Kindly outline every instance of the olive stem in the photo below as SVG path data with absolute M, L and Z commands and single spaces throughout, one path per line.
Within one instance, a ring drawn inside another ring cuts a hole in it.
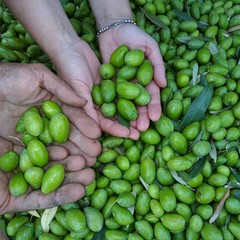
M 227 30 L 228 33 L 234 32 L 235 31 L 240 30 L 240 25 L 239 25 L 232 27 Z
M 16 140 L 18 141 L 22 144 L 23 148 L 25 146 L 21 139 L 18 138 L 13 136 L 10 136 L 8 137 Z

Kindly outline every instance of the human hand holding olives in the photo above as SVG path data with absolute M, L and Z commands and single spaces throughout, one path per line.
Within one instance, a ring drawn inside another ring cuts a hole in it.
M 57 70 L 58 75 L 74 89 L 76 93 L 84 98 L 82 101 L 87 100 L 86 104 L 83 108 L 87 115 L 96 121 L 100 126 L 103 131 L 116 136 L 138 138 L 140 133 L 132 128 L 129 129 L 121 125 L 117 121 L 113 121 L 102 117 L 102 116 L 94 107 L 91 96 L 92 84 L 100 82 L 100 76 L 98 70 L 100 66 L 100 62 L 90 47 L 86 42 L 80 40 L 72 25 L 64 11 L 60 1 L 56 0 L 49 1 L 47 0 L 43 0 L 40 2 L 30 2 L 26 0 L 19 2 L 11 0 L 4 0 L 4 2 L 22 24 L 36 41 L 43 50 L 50 58 Z M 88 128 L 88 124 L 83 127 Z M 97 138 L 98 132 L 95 135 Z
M 128 129 L 120 124 L 116 121 L 103 117 L 100 111 L 96 110 L 92 100 L 91 92 L 92 90 L 93 84 L 100 82 L 100 77 L 99 73 L 100 63 L 95 54 L 87 43 L 83 41 L 79 40 L 74 43 L 63 49 L 57 52 L 54 58 L 55 65 L 59 76 L 63 79 L 81 96 L 87 100 L 87 104 L 83 106 L 83 110 L 93 119 L 97 122 L 103 131 L 109 134 L 116 136 L 125 137 L 129 137 L 135 139 L 139 138 L 139 134 L 137 130 L 133 128 Z
M 99 45 L 103 62 L 109 63 L 110 57 L 113 51 L 121 45 L 126 45 L 131 49 L 139 49 L 143 50 L 147 59 L 151 61 L 154 73 L 153 80 L 146 88 L 151 95 L 151 102 L 146 106 L 138 107 L 138 119 L 130 124 L 130 125 L 140 131 L 145 131 L 149 126 L 150 120 L 157 121 L 160 117 L 161 113 L 160 92 L 160 88 L 165 87 L 166 83 L 164 65 L 157 42 L 153 38 L 138 27 L 130 23 L 125 24 L 120 24 L 104 32 L 99 35 Z M 131 20 L 133 19 L 132 11 L 128 0 L 119 1 L 112 4 L 111 0 L 98 0 L 100 1 L 89 0 L 98 26 L 99 30 L 114 23 L 117 23 L 126 19 Z
M 88 185 L 94 178 L 94 171 L 91 169 L 86 167 L 86 163 L 84 159 L 79 155 L 70 155 L 67 149 L 61 146 L 50 146 L 48 149 L 50 160 L 49 164 L 46 167 L 50 166 L 55 163 L 60 163 L 64 165 L 65 171 L 65 177 L 64 181 L 60 187 L 52 193 L 45 195 L 39 190 L 34 190 L 29 187 L 27 193 L 19 197 L 15 197 L 10 193 L 8 184 L 10 179 L 11 173 L 5 173 L 0 170 L 0 215 L 5 213 L 16 212 L 49 208 L 55 206 L 76 201 L 84 196 L 84 186 Z M 0 155 L 4 154 L 7 151 L 11 151 L 13 150 L 17 152 L 21 151 L 20 145 L 16 145 L 0 137 Z
M 145 53 L 145 57 L 150 60 L 154 68 L 154 72 L 153 81 L 150 82 L 146 88 L 151 95 L 151 102 L 146 106 L 142 106 L 138 107 L 138 111 L 139 115 L 136 121 L 132 125 L 140 131 L 145 131 L 149 126 L 150 120 L 157 121 L 160 117 L 161 113 L 160 92 L 160 88 L 165 87 L 166 85 L 165 73 L 163 61 L 161 56 L 157 42 L 150 36 L 138 27 L 134 25 L 130 24 L 122 24 L 101 34 L 99 37 L 99 43 L 102 56 L 105 62 L 109 62 L 110 56 L 113 51 L 118 47 L 123 44 L 127 45 L 131 49 L 142 49 Z
M 101 150 L 100 144 L 96 139 L 100 136 L 101 132 L 98 126 L 80 107 L 83 105 L 84 101 L 63 81 L 41 64 L 9 64 L 0 64 L 0 76 L 1 74 L 0 87 L 1 91 L 0 96 L 0 105 L 1 109 L 0 122 L 2 127 L 0 131 L 0 136 L 10 141 L 17 142 L 10 136 L 16 136 L 16 124 L 21 115 L 29 106 L 40 105 L 44 100 L 48 100 L 56 97 L 61 100 L 62 109 L 69 119 L 71 123 L 71 129 L 68 141 L 65 145 L 70 150 L 70 154 L 79 154 L 83 156 L 89 166 L 94 164 L 97 156 Z M 87 124 L 89 127 L 85 128 Z

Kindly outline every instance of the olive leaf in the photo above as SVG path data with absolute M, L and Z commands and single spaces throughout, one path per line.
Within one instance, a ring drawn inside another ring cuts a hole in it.
M 206 155 L 200 158 L 193 164 L 191 169 L 188 174 L 190 178 L 190 179 L 195 177 L 196 176 L 202 171 L 207 160 L 208 155 Z
M 149 12 L 148 12 L 142 8 L 141 7 L 141 11 L 149 20 L 160 28 L 166 29 L 167 27 L 160 18 L 156 16 Z
M 237 180 L 238 181 L 240 182 L 240 175 L 239 171 L 235 169 L 236 168 L 229 167 L 232 173 L 235 177 Z
M 196 40 L 194 39 L 199 40 L 201 40 L 205 42 L 207 42 L 213 40 L 213 38 L 209 37 L 204 37 L 198 36 L 200 37 L 187 36 L 183 36 L 181 37 L 176 37 L 177 40 L 185 44 L 186 44 L 191 40 Z
M 199 121 L 203 119 L 207 110 L 213 94 L 214 83 L 211 83 L 206 86 L 203 89 L 198 96 L 194 99 L 189 108 L 187 112 L 183 118 L 177 130 L 181 132 L 183 129 L 191 123 L 195 121 Z
M 224 187 L 236 188 L 239 189 L 240 187 L 240 182 L 231 182 Z
M 213 111 L 208 111 L 212 114 L 218 114 L 222 112 L 231 108 L 233 106 L 228 106 L 219 110 Z
M 221 142 L 221 146 L 219 143 L 218 150 L 220 150 L 219 153 L 226 152 L 227 150 L 226 149 L 226 145 L 230 142 L 225 139 Z
M 57 211 L 58 207 L 56 205 L 55 207 L 47 209 L 45 209 L 42 215 L 41 220 L 41 225 L 44 232 L 49 232 L 49 226 L 55 215 Z
M 197 76 L 198 78 L 198 72 L 199 66 L 198 68 L 198 63 L 195 63 L 193 69 L 192 78 L 190 82 L 190 85 L 194 86 L 195 85 L 196 85 L 198 81 Z
M 190 152 L 192 148 L 201 138 L 205 129 L 204 125 L 201 129 L 201 130 L 197 136 L 191 144 L 189 145 L 188 152 Z
M 229 196 L 230 194 L 230 188 L 229 186 L 226 192 L 216 208 L 213 214 L 209 220 L 210 225 L 211 224 L 217 219 L 220 214 L 225 203 L 225 202 Z
M 112 148 L 120 155 L 125 155 L 125 153 L 124 149 L 120 146 Z
M 149 184 L 146 183 L 140 175 L 139 179 L 142 184 L 143 184 L 144 187 L 148 192 Z
M 240 46 L 238 46 L 236 50 L 237 64 L 240 64 Z
M 131 206 L 133 207 L 129 207 L 128 210 L 132 213 L 130 214 L 134 215 L 135 206 Z M 136 199 L 137 194 L 135 193 L 137 192 L 131 192 L 131 193 L 135 198 Z
M 105 225 L 100 231 L 95 233 L 92 239 L 93 240 L 104 240 L 106 228 Z
M 240 199 L 240 190 L 237 190 L 232 193 L 236 199 L 237 198 L 239 201 Z
M 215 144 L 213 140 L 211 139 L 210 143 L 211 145 L 211 149 L 209 154 L 210 156 L 214 161 L 215 164 L 217 160 L 217 152 Z
M 175 180 L 183 185 L 184 185 L 189 188 L 193 190 L 182 177 L 179 176 L 179 172 L 178 174 L 175 170 L 171 170 L 170 168 L 170 172 L 173 177 Z M 184 176 L 186 176 L 185 174 Z
M 204 87 L 208 85 L 208 83 L 205 75 L 204 74 L 200 74 L 200 85 L 204 86 Z
M 212 42 L 210 42 L 209 47 L 209 49 L 212 55 L 214 55 L 220 52 L 219 51 L 219 50 L 216 44 Z
M 173 10 L 173 11 L 176 15 L 177 16 L 181 19 L 184 20 L 188 20 L 193 21 L 197 23 L 199 28 L 206 28 L 210 25 L 207 23 L 202 21 L 198 21 L 189 15 L 189 14 L 182 11 L 177 10 Z
M 226 144 L 226 150 L 228 151 L 236 148 L 240 146 L 240 142 L 238 141 L 233 141 Z
M 117 117 L 120 124 L 128 128 L 130 128 L 130 124 L 129 121 L 128 121 L 119 114 L 121 113 L 117 113 Z
M 28 213 L 32 216 L 39 218 L 41 217 L 37 211 L 35 210 L 31 210 L 33 211 L 28 211 Z
M 234 32 L 235 31 L 240 30 L 240 25 L 236 25 L 238 26 L 234 26 L 228 29 L 227 32 L 230 33 Z

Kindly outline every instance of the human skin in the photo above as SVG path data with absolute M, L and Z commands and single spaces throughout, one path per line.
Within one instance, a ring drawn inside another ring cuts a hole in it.
M 0 215 L 7 213 L 11 213 L 27 211 L 31 210 L 44 209 L 76 201 L 83 197 L 85 192 L 84 187 L 92 181 L 95 177 L 94 172 L 91 168 L 86 167 L 86 163 L 82 156 L 78 155 L 70 155 L 67 149 L 63 147 L 59 146 L 52 146 L 48 148 L 50 159 L 49 165 L 56 163 L 61 163 L 64 167 L 66 172 L 64 181 L 58 189 L 53 192 L 49 194 L 45 195 L 39 190 L 33 190 L 30 186 L 26 194 L 18 197 L 15 197 L 10 193 L 8 184 L 12 173 L 5 173 L 0 170 Z M 13 143 L 2 138 L 0 138 L 0 146 L 1 144 L 0 155 L 7 151 L 20 151 L 20 146 Z
M 100 112 L 96 110 L 91 97 L 91 90 L 94 83 L 99 83 L 100 81 L 99 68 L 101 64 L 93 51 L 88 44 L 80 39 L 71 24 L 59 0 L 52 0 L 32 1 L 24 0 L 20 1 L 6 0 L 4 2 L 22 24 L 50 58 L 57 70 L 57 74 L 73 88 L 77 94 L 88 102 L 83 106 L 83 110 L 101 127 L 102 131 L 115 136 L 126 137 L 137 139 L 139 138 L 139 131 L 135 128 L 132 127 L 129 129 L 121 125 L 116 121 L 104 118 Z M 87 129 L 88 125 L 85 126 Z
M 100 136 L 101 131 L 95 121 L 90 118 L 81 108 L 82 104 L 81 99 L 67 84 L 44 66 L 40 64 L 30 64 L 4 63 L 0 65 L 0 107 L 1 111 L 0 120 L 0 156 L 8 151 L 15 151 L 19 154 L 24 147 L 20 141 L 21 136 L 15 132 L 16 124 L 22 114 L 31 106 L 41 106 L 43 101 L 51 99 L 59 103 L 63 111 L 69 119 L 71 125 L 69 138 L 67 142 L 63 144 L 52 144 L 48 148 L 50 161 L 46 168 L 57 162 L 62 163 L 66 172 L 65 179 L 60 188 L 52 193 L 45 195 L 39 190 L 34 190 L 30 188 L 24 196 L 16 197 L 12 196 L 8 187 L 9 181 L 12 173 L 5 173 L 0 170 L 0 215 L 5 213 L 48 208 L 54 206 L 76 201 L 84 196 L 84 187 L 94 180 L 95 174 L 93 170 L 89 167 L 95 164 L 97 156 L 101 151 L 101 147 L 99 142 L 94 139 Z M 88 122 L 91 128 L 84 128 L 84 122 Z
M 86 42 L 80 40 L 70 23 L 59 1 L 55 0 L 44 0 L 40 2 L 23 0 L 18 2 L 11 0 L 5 0 L 6 3 L 43 49 L 49 56 L 55 65 L 59 76 L 71 85 L 78 94 L 87 100 L 87 104 L 83 107 L 84 111 L 98 123 L 103 131 L 115 136 L 128 137 L 135 139 L 139 139 L 139 131 L 144 131 L 149 127 L 150 121 L 157 121 L 161 115 L 160 88 L 166 87 L 166 82 L 164 65 L 157 42 L 149 35 L 137 26 L 130 24 L 122 24 L 99 35 L 99 45 L 103 62 L 108 62 L 111 54 L 117 47 L 123 44 L 127 45 L 132 49 L 138 48 L 144 51 L 146 57 L 152 62 L 154 69 L 154 75 L 153 80 L 147 87 L 152 99 L 149 105 L 138 107 L 138 111 L 139 115 L 136 121 L 132 122 L 129 130 L 116 122 L 105 118 L 95 109 L 91 96 L 91 90 L 94 83 L 99 83 L 100 79 L 98 72 L 100 63 L 94 53 Z M 115 1 L 113 5 L 111 0 L 98 0 L 100 1 L 89 0 L 96 19 L 98 30 L 114 22 L 125 19 L 132 19 L 132 13 L 128 0 Z
M 109 62 L 111 53 L 119 46 L 123 44 L 127 45 L 131 49 L 142 49 L 145 53 L 145 57 L 151 61 L 154 69 L 154 73 L 153 80 L 146 88 L 151 95 L 152 99 L 148 106 L 144 106 L 138 107 L 138 111 L 139 115 L 136 121 L 132 123 L 132 126 L 136 128 L 140 131 L 145 131 L 149 126 L 151 120 L 156 121 L 161 117 L 160 88 L 166 87 L 166 82 L 164 65 L 157 42 L 149 35 L 137 26 L 130 23 L 119 25 L 100 34 L 99 39 L 99 44 L 102 58 L 104 62 Z M 133 20 L 132 12 L 130 7 L 129 0 L 116 1 L 108 0 L 89 0 L 95 16 L 98 28 L 101 29 L 115 22 L 126 19 Z
M 71 146 L 73 153 L 82 155 L 86 160 L 88 166 L 92 166 L 96 161 L 97 156 L 101 151 L 100 143 L 96 140 L 101 134 L 101 130 L 94 120 L 89 117 L 81 108 L 81 98 L 63 81 L 44 66 L 40 64 L 27 64 L 8 63 L 4 64 L 0 64 L 0 74 L 1 78 L 0 83 L 0 110 L 1 108 L 0 123 L 1 127 L 0 132 L 0 136 L 12 142 L 13 138 L 10 136 L 16 136 L 16 131 L 15 129 L 17 121 L 26 109 L 31 106 L 39 106 L 43 101 L 56 98 L 56 99 L 62 107 L 62 109 L 69 119 L 71 124 L 71 129 L 68 142 L 64 146 Z M 84 128 L 87 123 L 90 128 Z

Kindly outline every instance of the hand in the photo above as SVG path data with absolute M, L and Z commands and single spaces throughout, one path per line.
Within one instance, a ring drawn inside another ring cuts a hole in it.
M 152 99 L 148 106 L 138 107 L 138 111 L 139 115 L 137 120 L 130 125 L 137 128 L 140 131 L 145 131 L 149 126 L 151 120 L 156 121 L 160 118 L 161 112 L 160 95 L 160 91 L 159 87 L 161 88 L 166 86 L 165 72 L 164 65 L 157 42 L 150 36 L 138 27 L 134 25 L 130 24 L 122 24 L 101 34 L 99 38 L 99 42 L 101 54 L 104 62 L 109 62 L 111 53 L 118 47 L 123 44 L 124 44 L 130 47 L 130 49 L 135 49 L 137 48 L 143 50 L 145 53 L 146 58 L 150 60 L 153 65 L 154 69 L 154 74 L 153 81 L 146 87 L 151 95 Z
M 58 75 L 68 83 L 76 92 L 80 96 L 87 100 L 87 104 L 83 108 L 86 113 L 99 124 L 102 130 L 107 133 L 111 135 L 123 137 L 129 137 L 134 139 L 138 139 L 139 135 L 138 131 L 133 128 L 129 129 L 121 125 L 116 121 L 104 118 L 100 112 L 95 109 L 92 99 L 91 95 L 91 91 L 94 83 L 100 83 L 100 78 L 99 71 L 100 63 L 95 54 L 88 44 L 85 41 L 77 40 L 70 45 L 66 46 L 62 49 L 59 49 L 52 60 L 56 67 Z
M 84 105 L 85 101 L 80 97 L 63 81 L 41 64 L 0 64 L 0 74 L 1 78 L 0 83 L 0 109 L 1 107 L 0 123 L 1 127 L 0 132 L 0 136 L 10 141 L 14 140 L 9 136 L 16 136 L 15 127 L 18 120 L 22 114 L 29 106 L 36 105 L 40 105 L 44 100 L 53 99 L 54 95 L 59 99 L 67 104 L 61 103 L 63 111 L 67 116 L 71 123 L 71 130 L 69 140 L 78 150 L 76 154 L 81 154 L 86 160 L 88 166 L 93 165 L 95 163 L 97 155 L 100 153 L 101 149 L 100 143 L 96 139 L 101 135 L 101 131 L 98 126 L 80 107 Z
M 64 181 L 59 188 L 55 191 L 47 195 L 45 195 L 39 190 L 28 189 L 27 193 L 19 197 L 14 197 L 9 191 L 8 185 L 11 175 L 10 173 L 4 173 L 0 170 L 0 215 L 7 213 L 14 212 L 21 212 L 29 210 L 46 209 L 55 206 L 77 201 L 84 196 L 84 186 L 88 185 L 94 179 L 95 175 L 93 170 L 85 167 L 86 163 L 82 157 L 78 155 L 69 155 L 68 151 L 66 148 L 58 146 L 52 146 L 48 148 L 50 159 L 49 166 L 57 162 L 61 163 L 65 168 L 65 177 Z M 0 155 L 7 151 L 14 150 L 19 152 L 20 150 L 19 146 L 15 145 L 10 142 L 0 138 Z

